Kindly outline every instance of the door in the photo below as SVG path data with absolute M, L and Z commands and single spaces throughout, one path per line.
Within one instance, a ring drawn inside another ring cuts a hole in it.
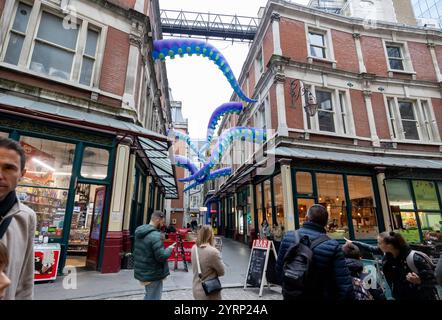
M 106 190 L 106 187 L 100 187 L 95 190 L 95 195 L 93 207 L 93 212 L 90 229 L 90 234 L 88 247 L 87 254 L 86 267 L 96 270 L 98 265 L 98 261 L 100 252 L 100 242 L 102 235 L 102 222 Z

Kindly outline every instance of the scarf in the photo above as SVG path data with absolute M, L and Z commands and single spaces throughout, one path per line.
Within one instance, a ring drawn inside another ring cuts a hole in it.
M 15 204 L 17 201 L 17 199 L 15 191 L 11 191 L 5 198 L 3 201 L 0 201 L 0 222 L 4 216 L 8 213 Z

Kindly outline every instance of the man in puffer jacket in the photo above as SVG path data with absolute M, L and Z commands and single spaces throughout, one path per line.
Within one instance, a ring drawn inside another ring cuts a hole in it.
M 167 260 L 171 254 L 175 244 L 173 244 L 167 248 L 164 248 L 159 229 L 164 225 L 165 217 L 161 211 L 155 211 L 152 215 L 150 224 L 139 226 L 135 231 L 134 268 L 134 274 L 136 279 L 140 281 L 145 288 L 145 300 L 161 300 L 163 284 L 163 280 L 170 274 Z
M 318 282 L 320 286 L 318 289 L 317 296 L 311 298 L 318 300 L 332 301 L 341 300 L 354 300 L 354 293 L 352 279 L 344 258 L 340 245 L 336 240 L 330 239 L 321 243 L 313 249 L 312 267 L 315 268 L 316 273 L 319 277 Z M 328 221 L 328 212 L 324 206 L 316 204 L 309 208 L 306 218 L 306 221 L 299 230 L 299 234 L 301 238 L 306 235 L 311 242 L 326 233 L 325 227 Z M 280 284 L 282 282 L 284 259 L 285 255 L 288 250 L 295 242 L 295 233 L 292 231 L 286 234 L 282 241 L 278 255 L 276 266 L 276 273 Z

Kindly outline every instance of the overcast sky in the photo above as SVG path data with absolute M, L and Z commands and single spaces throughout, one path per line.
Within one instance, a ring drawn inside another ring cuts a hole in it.
M 186 56 L 182 58 L 166 59 L 168 79 L 173 99 L 183 103 L 183 117 L 188 118 L 190 137 L 202 139 L 206 136 L 207 124 L 211 114 L 215 108 L 225 102 L 229 101 L 233 91 L 221 71 L 211 61 L 206 58 L 195 56 L 190 57 Z M 179 10 L 209 13 L 232 14 L 256 17 L 260 7 L 265 7 L 267 0 L 165 0 L 159 0 L 161 9 Z M 208 40 L 211 44 L 218 48 L 226 58 L 232 69 L 237 79 L 240 75 L 241 69 L 249 49 L 249 44 L 236 42 Z M 297 0 L 292 2 L 307 4 L 309 0 Z

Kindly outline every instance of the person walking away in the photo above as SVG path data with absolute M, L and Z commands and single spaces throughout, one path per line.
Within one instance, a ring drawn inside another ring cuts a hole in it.
M 210 225 L 203 225 L 198 232 L 197 242 L 192 248 L 191 255 L 191 259 L 193 275 L 193 282 L 192 286 L 193 296 L 195 300 L 221 300 L 222 298 L 221 291 L 215 292 L 207 296 L 202 286 L 202 282 L 214 278 L 223 276 L 225 273 L 225 267 L 222 261 L 220 252 L 214 247 L 214 236 L 213 231 Z M 198 271 L 198 270 L 198 261 L 201 269 L 201 278 Z M 196 259 L 198 254 L 198 260 Z
M 282 284 L 283 290 L 283 296 L 285 300 L 319 300 L 325 301 L 354 300 L 354 293 L 352 279 L 340 246 L 337 241 L 329 238 L 326 234 L 325 227 L 328 221 L 328 212 L 324 206 L 316 204 L 309 208 L 306 217 L 306 221 L 299 230 L 287 232 L 282 241 L 278 254 L 276 266 L 276 273 L 278 277 L 278 282 Z
M 4 295 L 3 299 L 8 300 L 29 300 L 33 298 L 34 280 L 34 251 L 33 242 L 35 234 L 36 224 L 36 217 L 35 212 L 18 200 L 16 194 L 16 188 L 20 180 L 26 173 L 25 165 L 26 161 L 25 152 L 19 143 L 10 139 L 0 138 L 0 240 L 7 249 L 8 253 L 9 261 L 5 274 L 9 278 L 11 283 Z
M 0 242 L 0 299 L 1 299 L 5 296 L 6 290 L 10 285 L 11 283 L 10 279 L 9 279 L 5 273 L 5 271 L 8 265 L 8 261 L 9 261 L 7 249 L 4 244 Z
M 175 243 L 165 249 L 161 239 L 160 228 L 165 224 L 165 215 L 160 211 L 153 211 L 150 223 L 145 225 L 140 226 L 135 230 L 134 261 L 134 276 L 145 288 L 145 295 L 144 300 L 161 300 L 163 285 L 163 280 L 170 274 L 167 260 L 170 256 L 175 245 Z
M 374 254 L 383 254 L 382 263 L 382 269 L 387 282 L 391 289 L 393 298 L 397 300 L 434 300 L 439 299 L 435 285 L 436 285 L 435 271 L 430 258 L 421 252 L 412 250 L 401 234 L 392 231 L 381 233 L 378 237 L 378 246 L 369 245 L 361 242 L 346 240 L 356 245 L 360 248 L 368 251 Z

